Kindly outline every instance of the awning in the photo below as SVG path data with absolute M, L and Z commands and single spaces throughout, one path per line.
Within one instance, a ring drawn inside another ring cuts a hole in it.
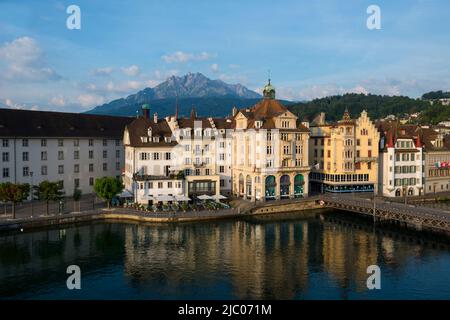
M 118 194 L 117 196 L 121 198 L 131 198 L 135 196 L 129 191 L 125 189 L 121 192 L 123 193 Z
M 173 196 L 165 195 L 159 195 L 154 197 L 156 201 L 160 202 L 164 202 L 173 201 L 175 200 Z
M 203 200 L 208 200 L 212 199 L 212 197 L 207 195 L 201 195 L 197 197 L 198 199 Z
M 192 200 L 190 198 L 183 195 L 175 195 L 175 200 L 178 201 L 188 201 Z
M 154 201 L 155 199 L 153 196 L 149 195 L 147 196 L 147 200 Z

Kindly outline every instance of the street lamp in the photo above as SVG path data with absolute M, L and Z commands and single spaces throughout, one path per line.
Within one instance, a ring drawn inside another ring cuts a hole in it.
M 34 193 L 33 186 L 34 185 L 33 178 L 33 173 L 31 170 L 30 174 L 31 182 L 31 189 L 30 187 L 31 195 L 31 202 L 30 200 L 31 206 L 31 218 L 33 218 L 33 200 L 34 196 L 33 191 Z

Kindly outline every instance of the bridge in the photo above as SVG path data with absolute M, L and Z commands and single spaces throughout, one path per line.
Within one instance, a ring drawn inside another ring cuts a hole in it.
M 429 208 L 421 206 L 407 205 L 398 203 L 390 202 L 380 198 L 370 199 L 359 197 L 355 197 L 344 195 L 334 195 L 326 194 L 321 196 L 319 201 L 322 206 L 358 213 L 368 216 L 373 217 L 374 221 L 383 222 L 392 222 L 419 230 L 423 230 L 427 229 L 431 231 L 442 233 L 450 235 L 450 212 L 440 209 Z

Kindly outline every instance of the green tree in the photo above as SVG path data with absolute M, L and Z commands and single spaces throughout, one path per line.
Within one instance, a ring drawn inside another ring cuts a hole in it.
M 14 184 L 10 182 L 0 183 L 0 200 L 4 202 L 12 202 L 12 211 L 13 219 L 16 219 L 15 210 L 16 204 L 21 202 L 27 198 L 29 194 L 30 190 L 29 184 Z
M 77 211 L 80 211 L 80 202 L 82 195 L 82 191 L 79 189 L 75 188 L 73 194 L 72 199 L 73 197 L 74 207 L 74 211 L 76 211 L 76 204 L 78 204 L 79 210 Z
M 62 199 L 64 195 L 62 184 L 61 182 L 52 182 L 45 180 L 40 183 L 36 186 L 34 186 L 34 196 L 39 200 L 46 201 L 46 215 L 50 214 L 49 213 L 49 201 L 57 201 Z
M 111 201 L 117 194 L 123 192 L 124 186 L 120 180 L 114 177 L 104 177 L 95 180 L 94 189 L 95 193 L 101 198 L 107 201 L 107 207 L 110 208 Z

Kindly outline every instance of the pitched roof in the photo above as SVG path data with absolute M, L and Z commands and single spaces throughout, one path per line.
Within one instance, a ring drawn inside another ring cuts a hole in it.
M 8 137 L 99 137 L 121 139 L 123 135 L 123 131 L 126 125 L 130 123 L 135 118 L 74 113 L 70 113 L 43 111 L 20 110 L 14 109 L 6 109 L 0 108 L 0 136 Z
M 168 124 L 165 119 L 158 119 L 157 123 L 150 119 L 141 116 L 129 124 L 126 128 L 128 132 L 130 141 L 130 146 L 137 147 L 152 147 L 169 146 L 177 145 L 176 141 L 165 142 L 165 137 L 171 137 L 172 133 Z M 148 137 L 148 131 L 150 127 L 152 131 L 152 137 L 159 137 L 159 141 L 155 143 L 152 139 L 148 142 L 143 142 L 141 137 Z

